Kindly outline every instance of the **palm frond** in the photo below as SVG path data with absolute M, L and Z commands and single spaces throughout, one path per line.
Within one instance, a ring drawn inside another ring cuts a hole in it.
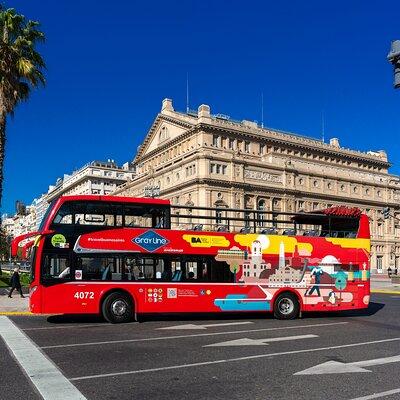
M 0 93 L 2 97 L 1 102 L 6 112 L 11 114 L 18 103 L 27 99 L 32 88 L 45 84 L 45 79 L 42 70 L 46 68 L 43 58 L 35 48 L 36 43 L 45 41 L 45 35 L 37 28 L 41 25 L 36 21 L 26 20 L 25 16 L 18 14 L 13 8 L 7 9 L 0 5 Z

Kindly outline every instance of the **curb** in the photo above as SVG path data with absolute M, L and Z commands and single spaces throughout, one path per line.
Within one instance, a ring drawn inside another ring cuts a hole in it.
M 389 294 L 396 294 L 400 295 L 400 290 L 397 291 L 393 290 L 377 289 L 373 289 L 369 291 L 372 293 Z
M 11 311 L 7 312 L 0 312 L 0 315 L 6 316 L 9 315 L 34 315 L 31 312 L 27 311 Z

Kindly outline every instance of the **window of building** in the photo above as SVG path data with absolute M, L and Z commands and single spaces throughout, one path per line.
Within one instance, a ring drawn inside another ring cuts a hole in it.
M 332 183 L 330 182 L 327 183 L 327 187 L 330 191 L 332 188 Z
M 212 163 L 210 165 L 210 173 L 214 174 L 226 174 L 227 172 L 227 166 L 222 164 L 218 164 Z M 194 168 L 194 173 L 196 170 L 194 166 Z
M 259 147 L 259 153 L 260 155 L 264 155 L 265 153 L 265 144 L 260 144 Z
M 161 142 L 165 140 L 169 137 L 169 135 L 167 127 L 162 127 L 159 134 L 159 142 Z
M 378 255 L 377 257 L 376 255 L 376 265 L 378 270 L 382 270 L 383 260 L 383 256 Z
M 245 146 L 244 151 L 247 153 L 251 152 L 250 151 L 250 142 L 246 141 L 245 142 Z
M 229 138 L 229 140 L 228 145 L 230 150 L 233 150 L 234 148 L 234 146 L 235 140 L 231 138 Z
M 220 137 L 217 135 L 213 135 L 213 146 L 215 147 L 219 147 L 220 143 Z
M 265 211 L 266 209 L 266 202 L 264 199 L 260 199 L 257 204 L 257 210 L 260 211 Z M 265 214 L 263 213 L 258 213 L 257 220 L 258 218 L 257 225 L 261 227 L 263 227 L 264 226 Z

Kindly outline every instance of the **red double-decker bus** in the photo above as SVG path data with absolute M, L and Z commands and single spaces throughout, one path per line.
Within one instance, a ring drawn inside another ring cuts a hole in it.
M 30 309 L 32 313 L 82 314 L 87 313 L 101 314 L 111 323 L 126 322 L 143 313 L 176 313 L 258 311 L 273 312 L 276 317 L 282 319 L 296 318 L 304 311 L 333 311 L 366 308 L 370 301 L 369 265 L 370 238 L 368 217 L 356 208 L 336 207 L 299 214 L 251 210 L 173 206 L 167 200 L 106 196 L 64 196 L 51 203 L 38 231 L 15 239 L 12 245 L 15 254 L 17 247 L 34 240 L 31 250 L 32 283 L 30 289 Z

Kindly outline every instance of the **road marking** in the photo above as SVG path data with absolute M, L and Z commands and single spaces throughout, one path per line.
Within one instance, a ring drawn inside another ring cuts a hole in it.
M 233 334 L 240 334 L 257 332 L 286 330 L 291 329 L 314 328 L 327 326 L 348 324 L 348 322 L 338 322 L 336 323 L 314 324 L 306 325 L 290 326 L 270 328 L 266 328 L 247 330 L 231 331 L 223 332 L 207 333 L 184 335 L 167 336 L 161 337 L 145 338 L 131 339 L 110 341 L 92 342 L 69 344 L 54 345 L 46 346 L 42 346 L 41 349 L 50 349 L 70 347 L 75 347 L 90 346 L 110 344 L 128 343 L 135 342 L 156 341 L 160 340 L 181 339 L 185 338 L 213 336 Z
M 361 367 L 365 367 L 377 365 L 381 365 L 391 363 L 400 362 L 400 355 L 389 357 L 367 360 L 361 361 L 348 363 L 344 363 L 332 360 L 315 366 L 296 373 L 293 375 L 312 375 L 331 374 L 335 374 L 367 372 L 371 372 L 371 371 Z
M 352 400 L 370 400 L 382 397 L 389 396 L 395 394 L 400 393 L 400 388 L 396 389 L 378 393 L 374 393 L 374 394 L 361 397 L 359 397 L 351 399 Z
M 16 360 L 42 396 L 44 400 L 87 400 L 82 394 L 61 372 L 41 351 L 11 320 L 1 315 L 0 320 L 0 335 L 3 339 L 6 345 L 13 354 Z
M 398 291 L 391 290 L 379 289 L 371 289 L 370 291 L 371 293 L 388 294 L 400 294 L 400 290 Z
M 260 339 L 255 339 L 245 338 L 217 343 L 203 346 L 204 347 L 208 347 L 231 346 L 266 346 L 270 343 L 273 342 L 288 341 L 304 339 L 320 337 L 317 335 L 309 334 L 311 335 L 302 335 L 294 336 L 280 337 Z
M 226 359 L 208 361 L 196 363 L 176 365 L 156 368 L 137 370 L 119 372 L 104 374 L 92 375 L 70 378 L 70 381 L 86 380 L 91 379 L 129 375 L 146 373 L 187 368 L 192 367 L 197 367 L 209 365 L 221 364 L 242 361 L 288 355 L 305 353 L 309 353 L 321 351 L 332 350 L 341 348 L 358 347 L 373 344 L 400 341 L 400 336 L 399 338 L 386 339 L 374 341 L 353 343 L 335 346 L 317 348 L 296 350 L 283 352 L 263 354 Z
M 248 321 L 244 321 L 242 322 L 221 323 L 217 324 L 188 324 L 172 326 L 160 328 L 157 328 L 157 330 L 182 330 L 180 329 L 187 330 L 204 330 L 208 328 L 227 326 L 233 326 L 240 325 L 253 324 L 253 322 Z

